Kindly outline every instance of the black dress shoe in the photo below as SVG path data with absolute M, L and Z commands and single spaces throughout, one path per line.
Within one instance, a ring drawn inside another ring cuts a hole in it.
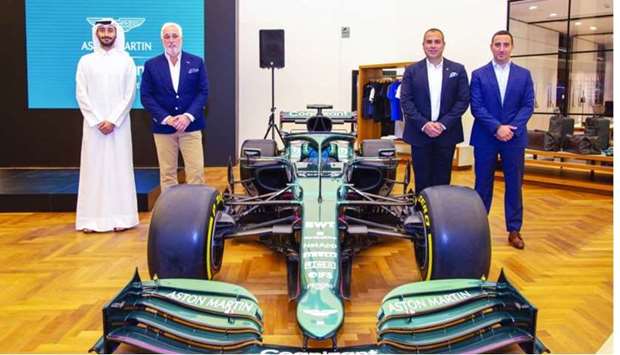
M 510 231 L 508 237 L 508 241 L 510 245 L 517 249 L 524 249 L 525 244 L 523 239 L 521 236 L 520 232 L 516 231 Z

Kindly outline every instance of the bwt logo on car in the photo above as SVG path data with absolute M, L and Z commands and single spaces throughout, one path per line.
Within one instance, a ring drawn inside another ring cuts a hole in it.
M 132 17 L 122 17 L 114 19 L 123 29 L 125 33 L 127 33 L 141 26 L 146 22 L 146 18 Z M 152 51 L 152 42 L 148 41 L 126 41 L 124 50 L 129 51 Z M 87 51 L 93 50 L 93 41 L 83 41 L 81 48 L 82 51 L 89 50 Z M 86 17 L 86 21 L 92 26 L 94 26 L 96 22 L 103 18 L 97 17 Z

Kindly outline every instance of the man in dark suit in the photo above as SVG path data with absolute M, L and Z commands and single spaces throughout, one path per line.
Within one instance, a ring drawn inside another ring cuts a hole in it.
M 178 152 L 181 151 L 185 165 L 186 181 L 191 184 L 204 184 L 204 157 L 202 139 L 202 130 L 205 126 L 204 110 L 208 95 L 208 83 L 205 65 L 201 58 L 181 50 L 182 44 L 182 29 L 177 23 L 167 23 L 162 26 L 161 35 L 165 53 L 150 59 L 145 64 L 141 84 L 141 100 L 144 107 L 152 116 L 152 126 L 160 169 L 160 180 L 162 191 L 177 184 Z
M 463 65 L 443 58 L 444 36 L 440 29 L 431 28 L 424 33 L 423 46 L 426 58 L 406 68 L 401 87 L 401 103 L 405 120 L 403 139 L 411 145 L 413 162 L 416 194 L 419 194 L 425 187 L 450 184 L 452 161 L 456 144 L 463 141 L 463 131 L 461 117 L 469 105 L 469 91 L 467 74 Z
M 471 144 L 474 148 L 476 182 L 475 187 L 483 201 L 488 212 L 492 203 L 494 175 L 498 153 L 501 158 L 505 182 L 505 218 L 509 244 L 518 249 L 524 249 L 524 242 L 520 233 L 523 216 L 522 194 L 521 190 L 524 167 L 524 151 L 527 144 L 527 123 L 533 112 L 535 99 L 531 75 L 528 70 L 510 62 L 513 45 L 513 36 L 507 31 L 499 31 L 493 35 L 490 47 L 494 57 L 491 62 L 473 72 L 471 84 L 471 111 L 475 118 L 471 138 Z

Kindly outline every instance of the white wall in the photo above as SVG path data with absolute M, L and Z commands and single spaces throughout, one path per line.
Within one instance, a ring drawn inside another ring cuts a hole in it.
M 424 57 L 421 43 L 424 31 L 431 27 L 441 28 L 447 38 L 444 54 L 447 58 L 464 64 L 470 78 L 472 70 L 488 62 L 492 57 L 489 49 L 490 37 L 495 31 L 506 28 L 507 1 L 503 0 L 383 0 L 239 0 L 239 143 L 248 138 L 256 138 L 264 134 L 271 105 L 270 70 L 259 68 L 259 29 L 285 29 L 285 68 L 275 71 L 275 102 L 278 110 L 300 110 L 310 103 L 322 103 L 333 104 L 335 109 L 349 110 L 351 99 L 351 71 L 364 64 L 416 61 Z M 351 36 L 347 39 L 340 38 L 340 29 L 343 25 L 351 28 Z M 471 125 L 471 116 L 465 117 L 467 136 Z

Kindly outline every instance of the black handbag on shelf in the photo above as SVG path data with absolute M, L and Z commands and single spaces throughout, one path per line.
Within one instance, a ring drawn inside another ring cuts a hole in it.
M 592 137 L 596 137 L 599 150 L 604 150 L 609 147 L 610 125 L 610 120 L 602 117 L 587 117 L 584 123 L 584 135 Z
M 575 120 L 572 118 L 568 118 L 557 113 L 550 117 L 549 123 L 549 127 L 548 132 L 553 136 L 558 138 L 558 146 L 559 146 L 557 150 L 564 146 L 564 142 L 567 136 L 574 133 Z
M 559 151 L 561 147 L 560 137 L 553 134 L 547 131 L 541 130 L 528 130 L 528 148 L 531 149 L 541 150 L 548 151 Z
M 584 134 L 579 134 L 577 135 L 568 135 L 564 142 L 564 151 L 570 152 L 578 154 L 599 154 L 602 152 L 598 146 L 597 138 L 595 137 L 588 136 Z

